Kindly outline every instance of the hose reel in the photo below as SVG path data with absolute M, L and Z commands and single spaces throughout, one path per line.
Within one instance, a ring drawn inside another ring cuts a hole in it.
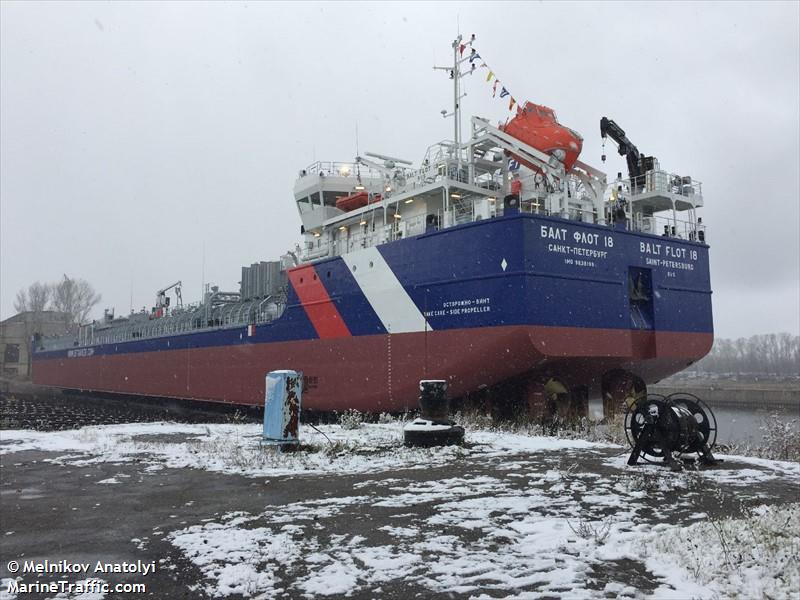
M 628 462 L 629 466 L 637 464 L 639 457 L 650 463 L 659 458 L 673 470 L 680 470 L 681 465 L 673 455 L 697 453 L 702 464 L 711 465 L 718 463 L 711 452 L 717 438 L 717 423 L 713 413 L 706 403 L 692 394 L 684 393 L 675 393 L 665 397 L 659 394 L 650 394 L 637 400 L 626 410 L 625 423 L 626 437 L 632 449 Z

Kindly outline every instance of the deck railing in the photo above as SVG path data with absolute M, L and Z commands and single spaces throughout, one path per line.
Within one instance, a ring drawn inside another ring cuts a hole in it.
M 702 196 L 702 186 L 701 182 L 694 180 L 689 176 L 682 176 L 661 170 L 652 170 L 643 175 L 626 180 L 630 186 L 631 195 L 634 196 L 653 192 L 664 193 L 683 196 L 689 198 L 696 196 Z

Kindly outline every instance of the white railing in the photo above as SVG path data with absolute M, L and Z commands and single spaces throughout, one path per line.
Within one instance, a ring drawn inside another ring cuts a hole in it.
M 404 236 L 407 237 L 419 235 L 425 232 L 425 221 L 426 215 L 421 214 L 417 216 L 407 219 L 403 219 L 398 225 L 398 229 L 401 231 L 405 230 Z
M 326 242 L 318 247 L 315 245 L 310 247 L 306 247 L 303 252 L 301 258 L 303 262 L 307 262 L 328 256 L 330 253 L 330 245 Z
M 658 215 L 646 216 L 640 214 L 636 214 L 633 220 L 629 222 L 629 229 L 633 231 L 692 241 L 706 241 L 706 226 L 701 222 L 697 222 Z
M 83 325 L 74 335 L 42 338 L 37 344 L 36 350 L 43 349 L 48 351 L 78 348 L 100 344 L 117 343 L 155 338 L 187 332 L 245 325 L 253 323 L 259 324 L 273 321 L 281 315 L 285 307 L 285 299 L 279 296 L 269 300 L 256 301 L 239 304 L 224 305 L 212 311 L 211 316 L 213 324 L 209 326 L 206 316 L 199 311 L 191 313 L 182 312 L 178 315 L 151 319 L 138 313 L 131 316 L 141 318 L 101 328 L 101 323 Z
M 664 171 L 660 170 L 649 171 L 645 174 L 628 180 L 632 196 L 635 196 L 654 192 L 678 195 L 689 198 L 702 195 L 702 184 L 688 176 L 682 176 Z
M 355 162 L 327 161 L 317 161 L 301 171 L 301 175 L 315 175 L 322 174 L 326 176 L 356 176 L 357 170 Z M 367 171 L 368 169 L 362 165 L 359 169 Z

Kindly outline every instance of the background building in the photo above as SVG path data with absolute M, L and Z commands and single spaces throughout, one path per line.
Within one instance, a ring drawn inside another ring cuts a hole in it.
M 54 311 L 29 311 L 20 313 L 0 322 L 0 376 L 8 378 L 30 378 L 30 341 L 34 334 L 39 333 L 45 336 L 61 334 L 75 327 L 69 324 L 70 318 L 66 313 Z

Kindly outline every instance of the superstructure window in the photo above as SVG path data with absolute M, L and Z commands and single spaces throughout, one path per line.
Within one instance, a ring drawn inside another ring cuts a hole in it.
M 337 198 L 348 196 L 348 192 L 334 191 L 323 191 L 324 204 L 327 206 L 331 206 L 335 207 Z
M 303 198 L 298 199 L 297 202 L 300 213 L 303 214 L 312 210 L 319 207 L 320 203 L 320 196 L 318 191 Z
M 303 214 L 311 210 L 310 197 L 300 198 L 297 202 L 299 211 L 302 215 Z

